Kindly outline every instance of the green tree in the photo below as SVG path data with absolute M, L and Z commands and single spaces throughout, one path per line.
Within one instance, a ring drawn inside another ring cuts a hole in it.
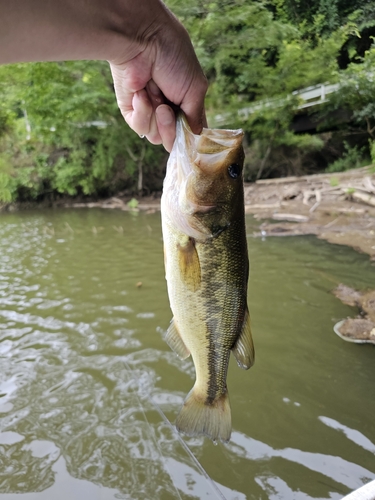
M 12 186 L 12 196 L 30 197 L 35 198 L 49 193 L 96 195 L 111 194 L 125 188 L 138 189 L 139 155 L 157 171 L 163 168 L 165 155 L 162 148 L 155 148 L 136 136 L 125 123 L 117 107 L 108 65 L 103 62 L 80 61 L 61 63 L 40 63 L 0 67 L 0 79 L 7 108 L 15 115 L 12 125 L 7 132 L 7 144 L 1 148 L 0 157 L 7 166 L 5 174 Z M 1 199 L 9 198 L 8 192 Z M 12 159 L 8 156 L 12 150 Z M 158 179 L 158 189 L 161 183 Z
M 249 155 L 251 159 L 247 178 L 252 178 L 271 174 L 302 173 L 307 157 L 325 146 L 322 138 L 305 134 L 294 134 L 291 130 L 291 125 L 300 103 L 297 98 L 289 98 L 295 90 L 326 82 L 335 83 L 339 77 L 339 57 L 343 47 L 351 37 L 358 37 L 357 26 L 351 13 L 355 10 L 343 12 L 343 8 L 339 1 L 317 0 L 313 2 L 290 2 L 282 0 L 249 2 L 242 0 L 229 1 L 225 0 L 207 3 L 191 0 L 187 5 L 175 0 L 171 5 L 189 29 L 198 54 L 210 81 L 210 86 L 207 99 L 209 122 L 214 122 L 215 115 L 219 113 L 226 118 L 225 126 L 245 128 L 250 145 Z M 239 119 L 238 111 L 244 108 L 254 109 L 251 115 L 244 121 Z M 276 163 L 277 169 L 271 168 L 277 154 L 283 155 L 285 161 Z
M 372 46 L 366 53 L 361 64 L 351 63 L 345 71 L 339 73 L 338 78 L 340 89 L 332 98 L 326 107 L 329 109 L 348 109 L 352 114 L 353 120 L 361 130 L 366 131 L 371 140 L 375 140 L 375 46 Z

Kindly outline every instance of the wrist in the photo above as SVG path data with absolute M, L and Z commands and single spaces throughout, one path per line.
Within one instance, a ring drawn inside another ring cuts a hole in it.
M 114 0 L 112 8 L 108 14 L 106 26 L 112 37 L 112 42 L 109 47 L 107 60 L 111 63 L 120 65 L 130 60 L 151 45 L 156 44 L 169 31 L 171 25 L 179 25 L 179 22 L 160 0 Z

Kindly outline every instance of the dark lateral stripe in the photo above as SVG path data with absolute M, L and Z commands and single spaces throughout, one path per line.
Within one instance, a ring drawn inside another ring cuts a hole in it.
M 207 392 L 207 396 L 205 404 L 209 405 L 213 403 L 217 396 L 219 387 L 218 381 L 217 366 L 217 362 L 215 350 L 215 346 L 210 331 L 212 327 L 215 327 L 218 322 L 215 319 L 214 321 L 210 320 L 208 323 L 208 340 L 209 344 L 208 359 L 208 368 L 209 376 Z M 215 325 L 212 325 L 213 322 Z
M 199 245 L 199 250 L 202 273 L 201 299 L 206 311 L 206 335 L 208 346 L 207 360 L 208 378 L 207 394 L 205 404 L 210 405 L 219 397 L 226 393 L 226 379 L 229 361 L 230 350 L 234 343 L 238 334 L 237 329 L 241 314 L 246 305 L 247 265 L 246 238 L 244 230 L 244 219 L 235 222 L 227 231 L 223 231 L 218 237 L 203 244 Z M 226 283 L 227 279 L 237 287 L 228 295 Z
M 209 375 L 206 400 L 204 404 L 210 405 L 219 397 L 226 393 L 226 379 L 229 361 L 230 351 L 222 349 L 218 353 L 218 348 L 214 344 L 212 335 L 208 334 L 209 347 L 208 360 L 208 371 Z M 217 320 L 211 321 L 208 323 L 217 323 Z

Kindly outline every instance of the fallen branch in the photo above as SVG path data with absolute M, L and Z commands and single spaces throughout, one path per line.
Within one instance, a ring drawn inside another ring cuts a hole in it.
M 366 176 L 363 180 L 363 184 L 367 191 L 371 192 L 371 193 L 375 194 L 375 187 L 373 183 L 372 182 L 371 178 L 368 176 Z
M 315 192 L 312 190 L 306 190 L 304 191 L 303 192 L 303 203 L 304 205 L 308 205 L 309 198 L 315 195 Z
M 356 201 L 362 202 L 375 207 L 375 196 L 367 193 L 365 193 L 358 191 L 353 191 L 355 192 L 351 193 L 352 198 Z
M 332 178 L 343 179 L 353 177 L 357 178 L 369 173 L 370 173 L 370 166 L 367 166 L 356 169 L 354 169 L 343 172 L 331 173 L 325 173 L 306 175 L 298 177 L 297 176 L 293 176 L 281 178 L 263 179 L 256 180 L 256 184 L 277 184 L 298 182 L 301 181 L 314 182 L 317 180 L 329 180 Z
M 324 228 L 328 228 L 332 226 L 336 223 L 339 218 L 338 216 L 337 218 L 336 218 L 323 226 Z
M 309 212 L 311 213 L 315 211 L 316 209 L 320 204 L 322 198 L 320 190 L 315 190 L 315 194 L 316 200 L 315 204 L 310 208 Z
M 295 214 L 280 213 L 276 213 L 272 215 L 272 219 L 277 220 L 282 220 L 296 222 L 307 222 L 309 219 L 309 217 L 303 215 Z
M 277 204 L 254 204 L 246 205 L 245 207 L 245 211 L 258 210 L 265 209 L 263 210 L 271 209 L 280 208 L 280 203 L 275 203 Z

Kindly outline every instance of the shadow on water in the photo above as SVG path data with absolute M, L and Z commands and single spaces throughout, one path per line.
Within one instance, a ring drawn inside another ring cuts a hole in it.
M 191 360 L 180 361 L 167 347 L 160 336 L 171 320 L 165 285 L 159 215 L 132 214 L 92 210 L 5 214 L 0 220 L 0 499 L 133 499 L 204 498 L 249 499 L 337 499 L 375 476 L 375 415 L 373 346 L 353 346 L 342 342 L 332 331 L 333 323 L 354 312 L 330 294 L 330 290 L 341 281 L 361 289 L 375 284 L 375 269 L 365 257 L 349 249 L 332 246 L 313 238 L 256 240 L 248 236 L 252 268 L 249 295 L 258 363 L 247 373 L 231 364 L 228 380 L 234 427 L 231 443 L 217 446 L 202 438 L 180 440 L 164 415 L 172 422 L 195 378 Z

